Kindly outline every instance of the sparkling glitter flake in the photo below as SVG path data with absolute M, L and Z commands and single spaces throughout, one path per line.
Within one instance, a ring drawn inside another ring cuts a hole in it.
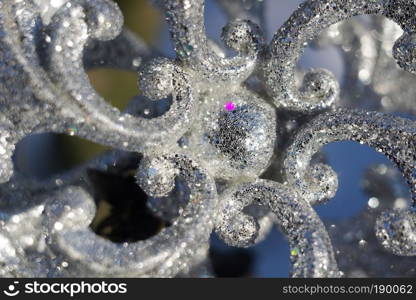
M 76 131 L 78 131 L 76 127 L 72 126 L 73 127 L 69 127 L 67 130 L 68 135 L 73 136 L 78 132 Z
M 299 253 L 299 249 L 295 248 L 296 249 L 292 249 L 290 253 L 292 256 L 297 256 Z
M 292 277 L 416 276 L 413 258 L 416 254 L 416 125 L 415 120 L 388 113 L 397 111 L 415 115 L 416 76 L 416 3 L 408 0 L 305 0 L 267 43 L 263 32 L 265 0 L 216 0 L 230 20 L 221 32 L 222 44 L 207 38 L 205 27 L 205 1 L 162 0 L 154 2 L 165 14 L 176 54 L 175 58 L 155 57 L 159 53 L 123 26 L 123 14 L 112 0 L 9 0 L 0 3 L 0 276 L 9 277 L 87 277 L 116 276 L 138 277 L 213 276 L 210 266 L 209 243 L 212 232 L 233 247 L 250 247 L 265 239 L 273 226 L 279 228 L 289 243 Z M 90 226 L 96 215 L 96 193 L 89 176 L 94 171 L 124 178 L 126 170 L 133 174 L 140 191 L 147 195 L 146 205 L 151 214 L 170 226 L 161 229 L 150 239 L 116 243 L 97 235 Z M 335 196 L 339 183 L 337 174 L 327 162 L 321 147 L 337 141 L 352 141 L 366 145 L 389 158 L 396 168 L 387 165 L 369 166 L 362 180 L 362 186 L 369 199 L 365 210 L 349 222 L 323 223 L 313 205 L 327 202 Z M 115 149 L 71 171 L 38 182 L 28 178 L 14 167 L 13 157 L 17 143 L 31 133 L 60 133 L 83 138 Z M 140 95 L 135 96 L 123 112 L 110 105 L 95 91 L 85 72 L 98 66 L 137 72 Z M 307 45 L 315 47 L 336 46 L 345 60 L 345 73 L 340 83 L 328 69 L 299 70 L 298 63 Z M 352 17 L 369 14 L 368 23 Z M 405 178 L 407 187 L 399 179 Z
M 224 105 L 224 109 L 227 111 L 231 111 L 235 110 L 236 106 L 233 102 L 229 101 Z

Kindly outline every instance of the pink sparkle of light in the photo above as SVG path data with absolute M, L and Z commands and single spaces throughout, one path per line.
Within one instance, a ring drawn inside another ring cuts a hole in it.
M 235 103 L 231 102 L 233 101 L 229 101 L 224 105 L 224 109 L 228 111 L 232 111 L 235 110 L 236 106 Z

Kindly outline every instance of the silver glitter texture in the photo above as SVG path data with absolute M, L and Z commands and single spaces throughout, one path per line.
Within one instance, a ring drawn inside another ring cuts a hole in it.
M 0 3 L 0 275 L 16 277 L 114 276 L 155 277 L 212 276 L 208 254 L 210 235 L 214 230 L 228 245 L 248 248 L 264 239 L 275 224 L 289 241 L 292 277 L 322 277 L 394 275 L 393 271 L 375 270 L 378 264 L 359 263 L 361 256 L 352 254 L 351 245 L 359 237 L 348 238 L 356 228 L 362 228 L 358 243 L 374 260 L 390 257 L 402 274 L 414 275 L 414 271 L 406 269 L 407 256 L 416 256 L 416 123 L 410 119 L 386 114 L 397 111 L 414 114 L 416 59 L 416 3 L 409 0 L 306 0 L 276 32 L 268 45 L 265 38 L 264 0 L 216 0 L 230 20 L 221 33 L 223 43 L 234 55 L 207 37 L 204 20 L 204 0 L 158 0 L 153 2 L 165 13 L 176 55 L 166 59 L 123 26 L 123 15 L 112 0 L 9 0 Z M 328 226 L 321 221 L 312 206 L 334 198 L 338 187 L 338 175 L 324 160 L 315 158 L 325 144 L 346 140 L 368 145 L 391 160 L 408 182 L 413 202 L 390 201 L 394 193 L 383 193 L 371 181 L 383 180 L 385 187 L 396 182 L 398 176 L 387 176 L 380 170 L 371 169 L 364 180 L 366 192 L 371 196 L 370 206 L 378 215 L 363 213 L 355 219 L 351 228 L 342 223 Z M 126 166 L 134 166 L 136 183 L 148 196 L 147 205 L 152 213 L 170 224 L 148 239 L 136 242 L 116 243 L 99 236 L 89 227 L 95 215 L 94 192 L 88 177 L 88 170 L 120 172 Z M 30 134 L 45 132 L 70 134 L 113 148 L 113 150 L 71 171 L 40 181 L 26 177 L 14 168 L 13 157 L 16 144 Z M 85 72 L 98 67 L 108 67 L 137 72 L 141 94 L 133 98 L 124 113 L 112 107 L 94 90 Z M 346 71 L 340 84 L 329 71 L 316 68 L 300 73 L 296 65 L 308 44 L 318 48 L 334 43 L 344 57 Z M 351 17 L 370 14 L 367 26 Z

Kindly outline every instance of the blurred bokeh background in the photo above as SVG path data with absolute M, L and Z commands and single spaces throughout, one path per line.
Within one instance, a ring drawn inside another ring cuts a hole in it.
M 330 144 L 324 149 L 330 164 L 338 172 L 340 185 L 336 197 L 327 204 L 316 207 L 321 218 L 329 224 L 335 220 L 347 220 L 367 208 L 369 198 L 362 190 L 361 183 L 364 171 L 369 165 L 380 163 L 391 164 L 384 156 L 365 146 L 348 142 Z M 27 138 L 19 144 L 16 155 L 17 165 L 29 176 L 44 177 L 70 168 L 90 159 L 108 149 L 84 140 L 66 135 L 38 135 Z M 255 247 L 243 250 L 227 247 L 214 236 L 212 238 L 212 255 L 214 268 L 219 276 L 287 277 L 289 270 L 289 249 L 286 241 L 277 229 L 273 229 L 267 239 Z M 163 15 L 146 0 L 116 0 L 125 15 L 125 25 L 142 38 L 159 52 L 171 57 L 174 55 Z M 148 226 L 149 221 L 154 228 L 160 226 L 145 214 L 126 215 L 119 211 L 124 220 L 116 230 L 110 216 L 114 210 L 112 201 L 103 201 L 109 198 L 126 197 L 135 203 L 134 195 L 140 194 L 131 178 L 124 185 L 117 186 L 119 178 L 96 176 L 97 180 L 108 186 L 114 185 L 116 190 L 99 204 L 99 211 L 94 226 L 105 234 L 112 235 L 115 241 L 122 240 L 126 230 L 120 227 L 129 227 L 132 232 L 139 226 Z M 131 98 L 139 93 L 137 86 L 137 74 L 133 73 L 108 69 L 100 69 L 89 72 L 90 80 L 98 92 L 110 103 L 122 110 Z M 340 55 L 334 47 L 320 50 L 307 49 L 300 63 L 300 68 L 321 67 L 329 69 L 341 80 L 343 72 L 343 63 Z M 266 31 L 269 39 L 297 7 L 301 0 L 268 0 L 266 4 Z M 208 36 L 220 43 L 221 30 L 227 21 L 224 12 L 219 8 L 214 0 L 206 0 L 206 24 Z M 127 208 L 140 210 L 140 204 L 136 204 Z M 355 250 L 360 251 L 358 243 Z M 128 193 L 129 189 L 133 190 L 132 194 Z M 146 235 L 135 237 L 139 239 Z M 136 218 L 142 218 L 140 222 Z

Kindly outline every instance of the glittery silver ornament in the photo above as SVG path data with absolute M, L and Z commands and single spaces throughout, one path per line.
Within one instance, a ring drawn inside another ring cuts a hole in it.
M 264 0 L 217 0 L 229 19 L 221 34 L 224 46 L 235 53 L 231 57 L 223 46 L 207 38 L 204 20 L 204 0 L 159 0 L 154 2 L 165 14 L 174 47 L 176 58 L 165 58 L 123 26 L 123 15 L 116 4 L 109 0 L 9 0 L 0 3 L 0 275 L 17 277 L 118 276 L 163 277 L 212 276 L 208 254 L 210 234 L 214 231 L 229 245 L 247 248 L 264 239 L 273 225 L 277 225 L 289 241 L 293 277 L 332 277 L 362 275 L 374 276 L 376 272 L 365 264 L 360 268 L 337 252 L 348 251 L 354 238 L 341 238 L 336 229 L 328 231 L 312 206 L 334 198 L 338 187 L 337 173 L 325 162 L 314 155 L 327 143 L 349 140 L 368 145 L 388 157 L 397 166 L 409 185 L 413 203 L 400 207 L 390 206 L 373 197 L 370 207 L 380 208 L 378 216 L 361 215 L 376 228 L 365 227 L 358 243 L 372 254 L 380 250 L 373 244 L 384 247 L 379 257 L 416 256 L 415 220 L 416 182 L 416 123 L 411 119 L 385 114 L 394 110 L 414 114 L 416 59 L 416 3 L 406 0 L 305 0 L 268 43 L 264 40 Z M 125 169 L 134 169 L 136 185 L 147 195 L 147 208 L 166 223 L 154 236 L 134 242 L 116 243 L 98 235 L 89 227 L 96 213 L 93 186 L 88 176 L 89 171 L 121 173 Z M 13 154 L 17 143 L 30 134 L 43 132 L 61 133 L 80 137 L 115 149 L 73 170 L 41 180 L 26 177 L 13 164 Z M 98 67 L 108 67 L 137 72 L 141 94 L 133 98 L 124 112 L 112 107 L 94 89 L 85 72 Z M 317 48 L 333 43 L 339 47 L 345 61 L 346 70 L 343 82 L 339 83 L 329 71 L 317 68 L 299 73 L 297 66 L 304 49 L 312 40 Z M 370 14 L 368 27 L 351 17 Z M 397 268 L 408 274 L 415 274 L 402 261 Z M 367 184 L 369 194 L 379 192 L 378 188 Z M 380 180 L 380 174 L 373 174 L 365 180 Z M 376 30 L 382 38 L 375 38 L 370 30 Z M 387 78 L 397 79 L 393 85 Z M 379 109 L 385 112 L 365 111 Z

